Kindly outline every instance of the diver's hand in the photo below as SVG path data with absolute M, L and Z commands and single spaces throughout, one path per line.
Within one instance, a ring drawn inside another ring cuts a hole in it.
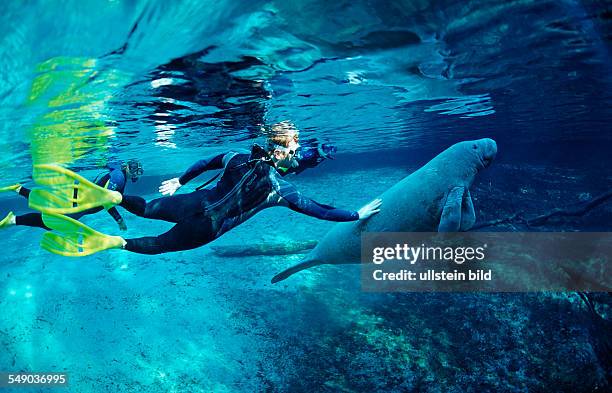
M 126 231 L 128 229 L 126 224 L 124 220 L 125 219 L 120 219 L 117 223 L 121 231 Z
M 179 183 L 179 178 L 174 178 L 162 182 L 161 186 L 159 188 L 159 192 L 163 194 L 164 195 L 172 195 L 182 186 L 180 182 Z
M 380 211 L 380 207 L 382 203 L 382 199 L 376 199 L 364 206 L 358 211 L 359 219 L 360 220 L 364 220 L 377 213 Z
M 324 143 L 322 144 L 318 144 L 317 147 L 318 152 L 321 157 L 329 159 L 335 159 L 334 155 L 337 151 L 337 147 L 336 146 L 331 144 Z

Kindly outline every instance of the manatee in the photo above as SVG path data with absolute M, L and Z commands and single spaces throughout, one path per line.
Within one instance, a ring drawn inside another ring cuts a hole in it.
M 366 220 L 338 223 L 330 230 L 302 262 L 274 276 L 271 283 L 281 281 L 302 270 L 324 264 L 341 264 L 360 263 L 361 243 L 361 232 L 456 232 L 469 230 L 475 222 L 475 212 L 469 189 L 479 171 L 489 166 L 496 156 L 497 146 L 494 140 L 487 138 L 477 140 L 459 142 L 446 149 L 422 167 L 403 179 L 379 196 L 382 201 L 380 212 Z

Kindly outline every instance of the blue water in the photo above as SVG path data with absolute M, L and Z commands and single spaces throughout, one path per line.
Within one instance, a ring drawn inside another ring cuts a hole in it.
M 289 180 L 320 202 L 355 210 L 455 142 L 484 137 L 495 138 L 500 152 L 494 165 L 479 177 L 472 191 L 478 223 L 522 213 L 535 215 L 585 201 L 609 190 L 612 183 L 610 5 L 599 1 L 443 1 L 261 2 L 68 1 L 61 4 L 7 2 L 1 5 L 0 44 L 0 186 L 21 182 L 32 186 L 32 165 L 51 162 L 62 163 L 91 179 L 111 163 L 136 157 L 143 161 L 145 176 L 125 192 L 155 199 L 160 181 L 177 176 L 199 158 L 262 141 L 262 127 L 288 118 L 300 128 L 302 138 L 337 144 L 338 157 Z M 279 208 L 265 211 L 209 246 L 191 251 L 145 257 L 113 250 L 78 260 L 55 256 L 38 247 L 43 230 L 21 227 L 2 230 L 0 267 L 0 371 L 67 371 L 74 391 L 213 392 L 544 391 L 591 391 L 610 387 L 610 360 L 600 348 L 611 331 L 597 328 L 578 294 L 365 294 L 360 291 L 358 266 L 316 268 L 275 286 L 269 278 L 301 259 L 302 255 L 219 257 L 211 247 L 320 239 L 332 225 Z M 611 231 L 612 208 L 609 202 L 580 217 L 556 221 L 534 230 Z M 129 237 L 160 234 L 171 224 L 125 215 Z M 25 199 L 0 193 L 0 214 L 27 212 Z M 111 218 L 102 213 L 81 220 L 104 233 L 119 234 Z M 601 296 L 598 312 L 609 313 L 610 297 Z M 180 192 L 188 192 L 200 183 L 195 181 Z M 524 230 L 508 224 L 503 230 Z

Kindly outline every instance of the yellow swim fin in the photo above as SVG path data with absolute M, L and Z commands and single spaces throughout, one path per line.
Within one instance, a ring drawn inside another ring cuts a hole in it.
M 32 190 L 29 197 L 29 206 L 44 213 L 61 214 L 69 214 L 81 212 L 89 209 L 101 206 L 108 209 L 121 202 L 122 196 L 119 192 L 106 189 L 99 186 L 77 174 L 61 166 L 52 164 L 40 164 L 34 166 L 34 180 L 43 188 L 37 187 Z
M 18 192 L 18 190 L 22 187 L 21 184 L 18 183 L 16 184 L 4 187 L 0 187 L 0 192 L 13 191 Z
M 55 232 L 46 232 L 41 241 L 41 247 L 50 252 L 60 255 L 74 257 L 88 256 L 101 251 L 114 248 L 122 248 L 126 242 L 121 236 L 112 236 L 103 234 L 74 219 L 62 215 L 48 214 L 42 214 L 44 224 Z
M 2 229 L 10 226 L 15 224 L 14 220 L 15 216 L 13 212 L 11 211 L 10 211 L 5 218 L 0 221 L 0 229 Z

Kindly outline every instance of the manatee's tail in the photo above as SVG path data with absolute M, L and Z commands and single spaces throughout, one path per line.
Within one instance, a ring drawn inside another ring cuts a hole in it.
M 294 266 L 289 268 L 274 276 L 271 281 L 273 284 L 282 281 L 286 279 L 292 275 L 303 270 L 322 264 L 321 261 L 314 259 L 308 259 Z

